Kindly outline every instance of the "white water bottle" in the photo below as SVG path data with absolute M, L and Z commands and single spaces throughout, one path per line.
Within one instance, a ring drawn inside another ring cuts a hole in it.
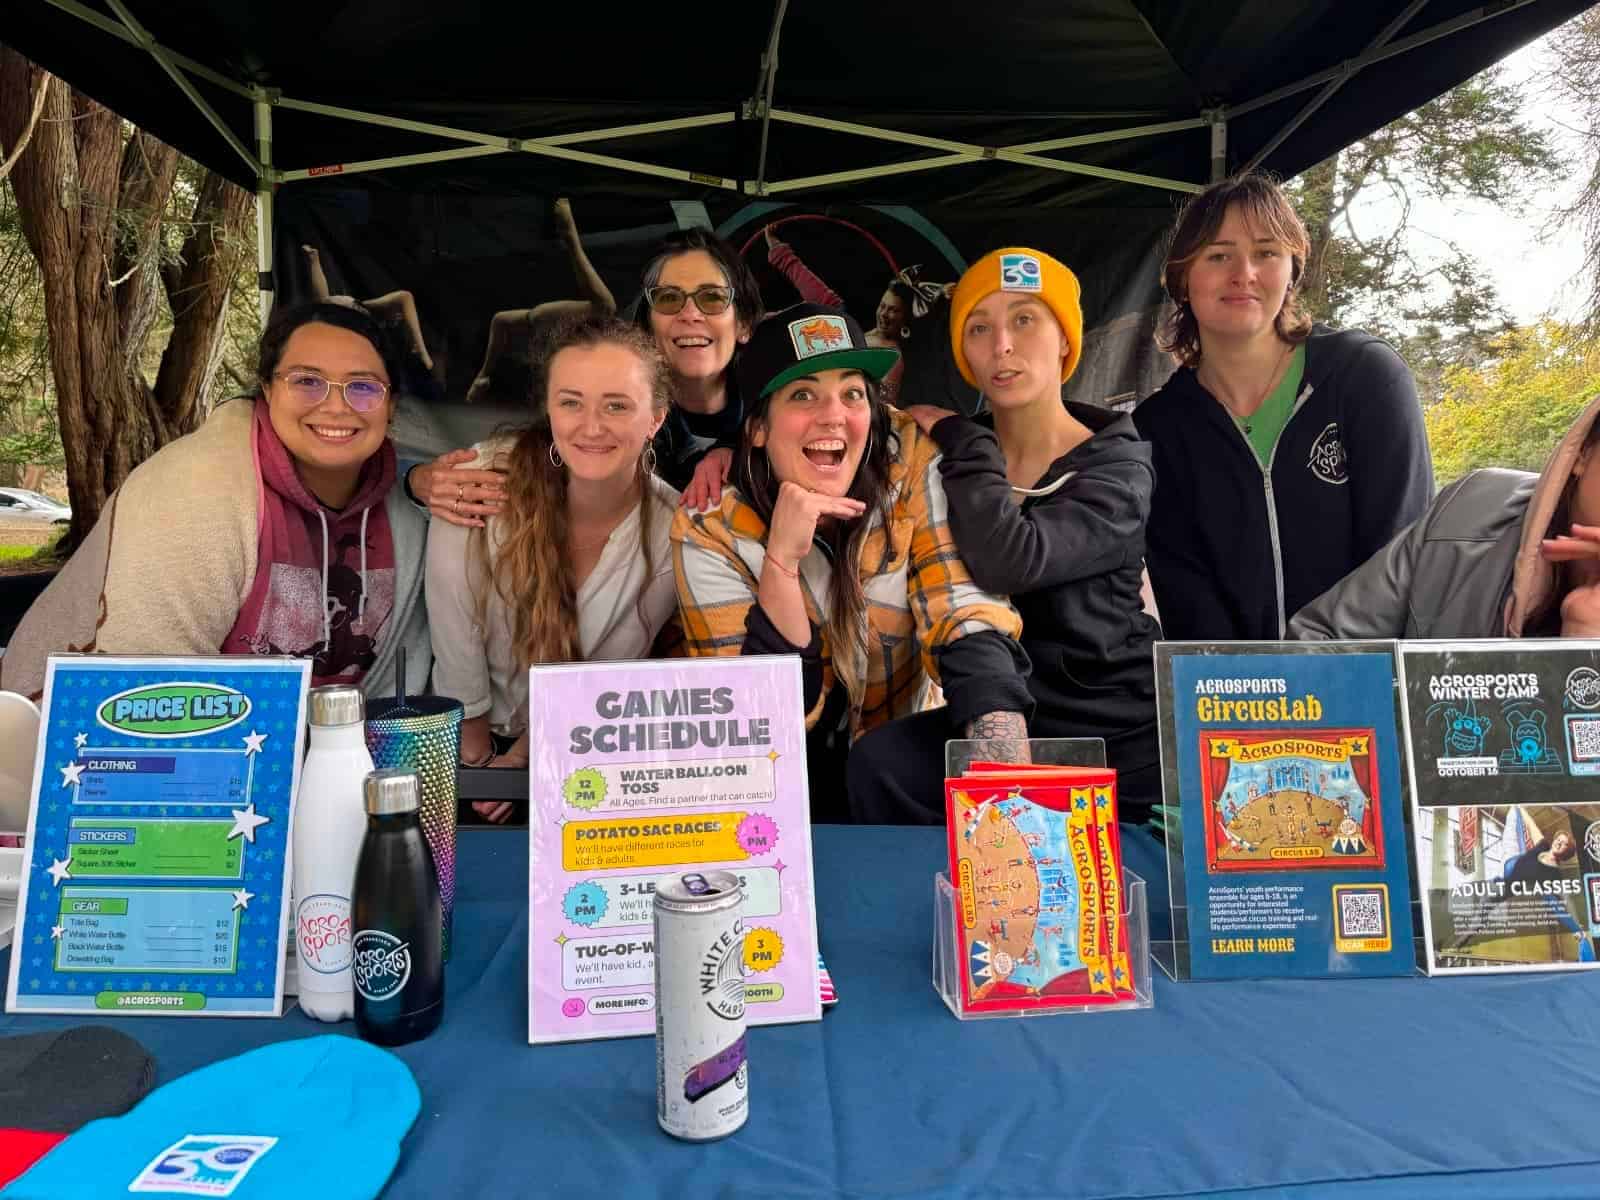
M 309 694 L 310 744 L 302 769 L 295 820 L 293 850 L 293 887 L 299 1006 L 309 1017 L 330 1022 L 353 1018 L 351 899 L 357 863 L 366 831 L 362 783 L 374 767 L 365 739 L 363 696 L 358 688 L 347 686 L 314 687 Z

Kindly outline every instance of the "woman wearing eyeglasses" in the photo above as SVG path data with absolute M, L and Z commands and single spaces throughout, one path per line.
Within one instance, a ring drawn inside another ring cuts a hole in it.
M 134 471 L 112 497 L 90 535 L 26 614 L 2 660 L 0 686 L 32 696 L 41 691 L 46 655 L 59 651 L 156 654 L 280 654 L 311 658 L 314 684 L 354 683 L 373 693 L 393 690 L 396 651 L 407 648 L 407 689 L 422 690 L 429 679 L 431 652 L 422 593 L 426 522 L 396 485 L 396 454 L 386 432 L 402 354 L 381 324 L 363 309 L 313 302 L 276 314 L 260 342 L 257 395 L 221 404 L 200 429 L 167 445 Z
M 734 447 L 744 418 L 744 408 L 732 365 L 740 347 L 747 342 L 764 312 L 758 285 L 736 248 L 706 229 L 694 228 L 675 232 L 659 242 L 644 272 L 644 301 L 639 310 L 638 323 L 652 335 L 667 364 L 673 387 L 673 407 L 655 440 L 657 472 L 680 492 L 690 481 L 702 457 L 715 446 Z

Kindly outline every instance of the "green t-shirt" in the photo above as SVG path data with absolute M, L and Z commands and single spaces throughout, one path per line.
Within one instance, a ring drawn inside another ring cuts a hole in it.
M 1293 410 L 1304 374 L 1305 364 L 1305 348 L 1303 344 L 1296 348 L 1280 383 L 1263 402 L 1254 414 L 1247 418 L 1234 418 L 1254 450 L 1263 467 L 1269 466 L 1274 446 Z

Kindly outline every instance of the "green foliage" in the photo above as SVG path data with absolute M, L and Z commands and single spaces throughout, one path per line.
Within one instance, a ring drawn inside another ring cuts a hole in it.
M 1475 365 L 1458 365 L 1443 372 L 1443 397 L 1425 412 L 1436 478 L 1441 485 L 1479 467 L 1498 466 L 1536 471 L 1588 402 L 1600 391 L 1600 340 L 1580 327 L 1547 321 L 1499 335 L 1487 345 L 1485 360 Z
M 1413 367 L 1425 405 L 1437 399 L 1447 371 L 1479 361 L 1491 339 L 1511 327 L 1486 270 L 1472 250 L 1413 222 L 1413 204 L 1422 197 L 1449 202 L 1471 199 L 1509 208 L 1563 168 L 1545 133 L 1523 119 L 1523 93 L 1493 67 L 1302 174 L 1289 185 L 1313 242 L 1301 293 L 1314 318 L 1340 326 L 1365 328 L 1390 340 Z

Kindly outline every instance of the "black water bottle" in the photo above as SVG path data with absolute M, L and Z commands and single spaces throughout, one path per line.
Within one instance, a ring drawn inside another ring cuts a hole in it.
M 376 770 L 366 776 L 363 787 L 368 828 L 360 851 L 352 896 L 352 970 L 355 1018 L 359 1033 L 364 1039 L 383 1045 L 399 1045 L 426 1037 L 439 1025 L 443 1012 L 442 908 L 433 859 L 419 821 L 420 787 L 416 773 L 400 770 Z

